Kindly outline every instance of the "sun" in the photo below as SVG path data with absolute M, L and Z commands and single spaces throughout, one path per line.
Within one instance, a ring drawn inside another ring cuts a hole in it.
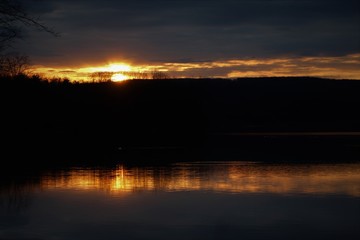
M 131 79 L 130 74 L 133 70 L 132 66 L 125 63 L 117 62 L 119 63 L 111 63 L 106 65 L 94 67 L 89 67 L 83 68 L 82 67 L 81 72 L 92 74 L 101 73 L 105 74 L 107 78 L 108 78 L 109 75 L 111 81 L 118 82 Z M 106 79 L 106 80 L 110 80 L 108 79 Z
M 129 78 L 125 73 L 131 71 L 131 66 L 121 63 L 113 63 L 115 64 L 110 64 L 107 66 L 105 68 L 106 71 L 114 73 L 111 78 L 112 81 L 117 82 L 118 82 L 130 79 Z
M 121 73 L 118 73 L 114 74 L 111 78 L 111 80 L 115 82 L 118 82 L 130 79 L 128 78 L 129 77 Z
M 130 79 L 129 78 L 125 73 L 131 71 L 131 66 L 125 64 L 115 63 L 116 64 L 111 64 L 107 66 L 107 71 L 112 72 L 114 73 L 111 78 L 112 81 L 116 82 L 120 82 L 126 80 Z

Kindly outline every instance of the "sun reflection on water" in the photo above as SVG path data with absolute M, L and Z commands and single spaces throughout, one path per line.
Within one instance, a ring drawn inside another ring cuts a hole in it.
M 137 191 L 164 191 L 168 192 L 181 191 L 206 191 L 228 193 L 268 193 L 291 194 L 342 194 L 360 197 L 360 164 L 304 165 L 274 165 L 229 163 L 225 164 L 217 163 L 202 164 L 184 163 L 162 168 L 156 167 L 140 167 L 130 168 L 120 165 L 116 169 L 110 170 L 78 169 L 74 169 L 54 175 L 48 175 L 42 179 L 41 184 L 42 188 L 51 189 L 94 190 L 105 191 L 113 195 L 136 192 Z

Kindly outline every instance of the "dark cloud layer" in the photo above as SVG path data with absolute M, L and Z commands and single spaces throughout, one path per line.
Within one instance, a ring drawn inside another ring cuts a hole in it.
M 197 61 L 239 58 L 264 58 L 284 56 L 341 56 L 360 52 L 360 2 L 356 0 L 194 0 L 78 0 L 28 0 L 23 2 L 33 14 L 42 16 L 43 22 L 59 31 L 62 37 L 54 38 L 43 33 L 29 32 L 26 41 L 18 42 L 19 49 L 26 52 L 38 63 L 46 62 L 57 65 L 94 63 L 114 59 L 122 59 L 140 62 L 168 62 Z

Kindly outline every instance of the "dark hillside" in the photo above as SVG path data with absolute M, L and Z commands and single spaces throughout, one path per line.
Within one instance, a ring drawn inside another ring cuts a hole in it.
M 211 148 L 218 146 L 230 147 L 240 150 L 246 145 L 263 143 L 266 133 L 351 132 L 360 132 L 360 115 L 357 110 L 360 103 L 360 82 L 351 80 L 336 80 L 312 78 L 257 78 L 232 80 L 218 79 L 133 80 L 120 83 L 91 83 L 87 84 L 49 83 L 36 78 L 19 77 L 14 79 L 1 79 L 1 100 L 2 122 L 1 126 L 3 149 L 7 152 L 11 152 L 13 156 L 30 154 L 50 156 L 71 153 L 115 152 L 135 149 L 188 149 Z M 358 136 L 351 136 L 351 142 L 358 144 Z M 257 133 L 260 135 L 244 137 L 243 133 Z M 286 142 L 294 140 L 286 138 Z M 272 141 L 280 138 L 275 136 Z

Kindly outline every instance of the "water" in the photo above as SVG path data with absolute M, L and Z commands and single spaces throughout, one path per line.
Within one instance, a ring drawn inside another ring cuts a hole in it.
M 0 188 L 0 239 L 54 239 L 58 240 L 101 239 L 331 239 L 360 239 L 360 163 L 321 164 L 317 163 L 289 164 L 268 164 L 257 162 L 231 162 L 197 162 L 175 163 L 164 166 L 153 166 L 131 167 L 120 164 L 114 167 L 103 168 L 81 167 L 45 171 L 35 174 L 20 174 L 16 177 L 2 177 Z

